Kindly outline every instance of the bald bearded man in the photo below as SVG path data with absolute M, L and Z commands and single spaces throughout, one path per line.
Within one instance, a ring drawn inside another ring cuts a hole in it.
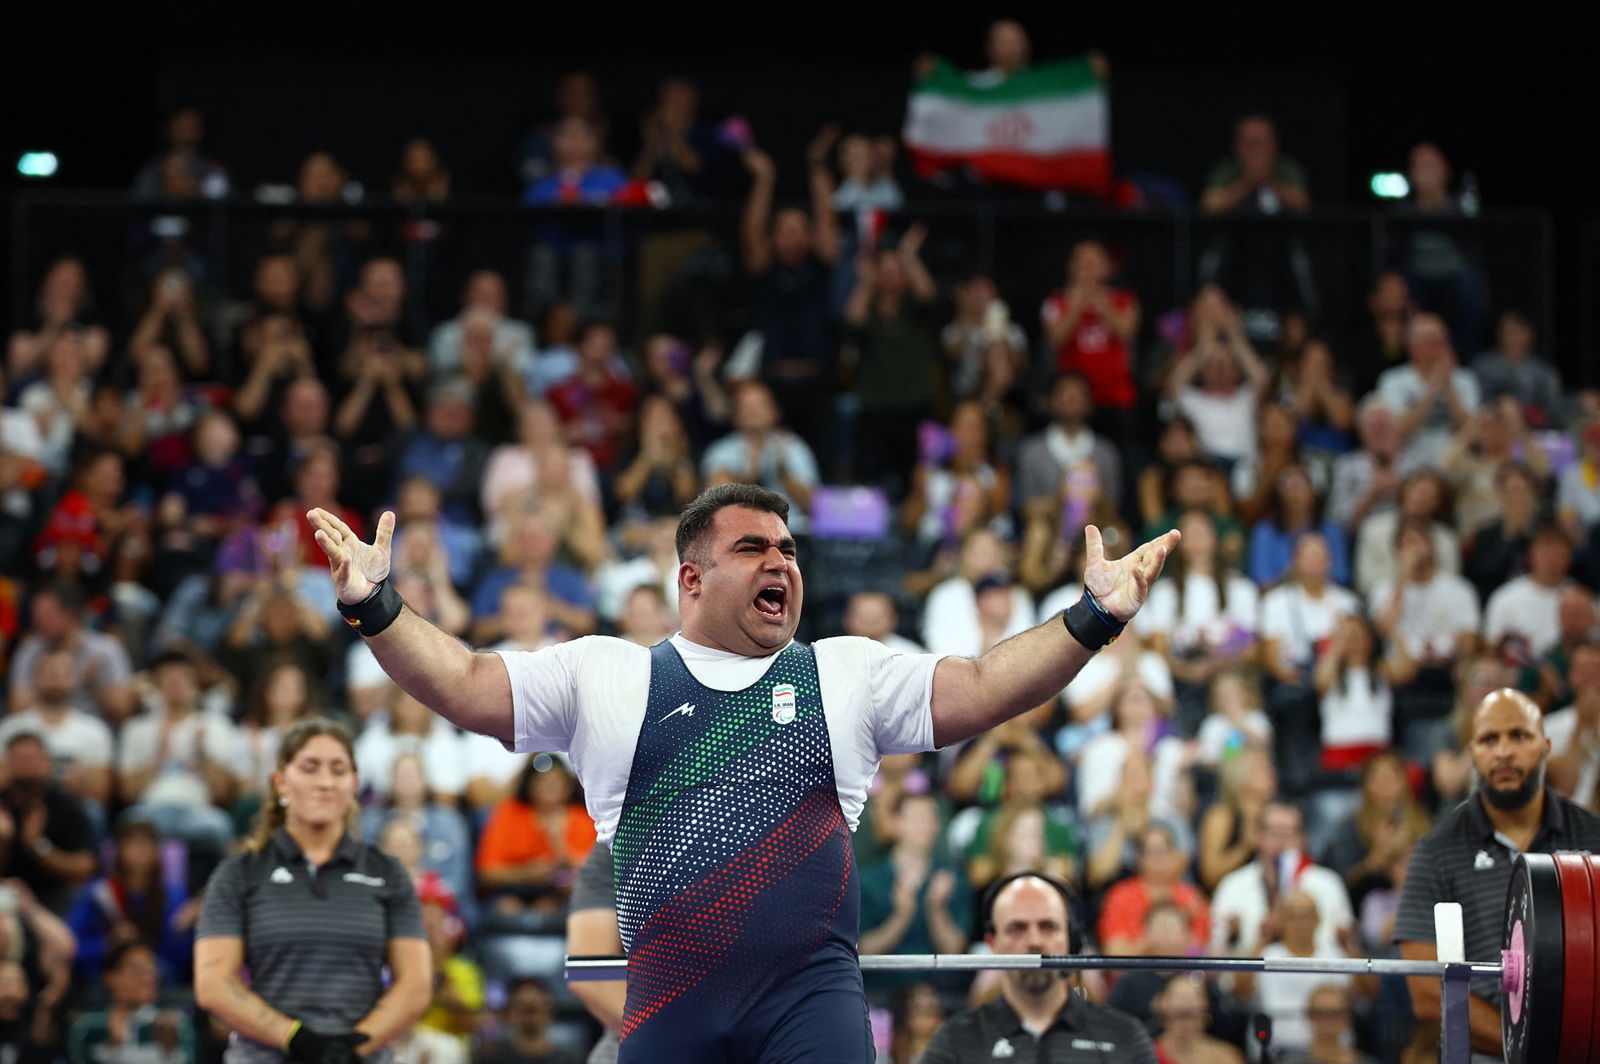
M 1538 705 L 1520 691 L 1502 687 L 1483 698 L 1474 714 L 1469 753 L 1474 767 L 1475 788 L 1464 803 L 1443 815 L 1433 830 L 1415 845 L 1393 933 L 1402 955 L 1409 959 L 1436 959 L 1433 907 L 1438 902 L 1462 903 L 1466 953 L 1468 960 L 1494 959 L 1499 955 L 1506 897 L 1514 860 L 1518 852 L 1600 851 L 1600 818 L 1545 785 L 1546 767 L 1551 748 Z M 1500 1060 L 1502 1045 L 1498 979 L 1474 980 L 1471 1007 L 1473 1061 L 1479 1064 Z M 1442 984 L 1434 977 L 1413 977 L 1408 980 L 1418 1023 L 1439 1023 Z

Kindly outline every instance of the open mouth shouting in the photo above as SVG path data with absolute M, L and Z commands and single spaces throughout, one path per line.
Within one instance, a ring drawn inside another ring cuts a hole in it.
M 772 623 L 781 623 L 787 619 L 789 602 L 789 590 L 785 584 L 775 583 L 763 586 L 753 600 L 754 608 L 764 619 Z

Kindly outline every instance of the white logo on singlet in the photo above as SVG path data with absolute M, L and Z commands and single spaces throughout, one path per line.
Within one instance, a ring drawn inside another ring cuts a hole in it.
M 286 868 L 280 865 L 270 875 L 270 881 L 277 884 L 287 884 L 294 882 L 294 875 Z
M 684 703 L 658 720 L 659 724 L 676 715 L 681 714 L 685 716 L 692 716 L 695 706 L 690 703 Z

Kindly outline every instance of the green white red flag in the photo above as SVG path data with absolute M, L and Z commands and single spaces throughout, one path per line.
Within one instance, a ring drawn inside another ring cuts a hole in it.
M 909 99 L 903 138 L 919 174 L 927 178 L 954 167 L 967 168 L 984 180 L 1042 189 L 1063 189 L 1104 196 L 1111 188 L 1108 95 L 1086 57 L 1034 66 L 992 83 L 982 75 L 969 75 L 941 60 L 914 88 Z

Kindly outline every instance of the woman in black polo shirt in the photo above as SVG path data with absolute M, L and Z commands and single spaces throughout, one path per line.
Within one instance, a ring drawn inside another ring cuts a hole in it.
M 357 780 L 351 736 L 342 726 L 322 718 L 298 722 L 283 736 L 267 801 L 245 851 L 225 859 L 208 884 L 194 948 L 197 1003 L 233 1028 L 225 1064 L 274 1064 L 285 1059 L 310 1064 L 346 1064 L 360 1057 L 381 1063 L 389 1056 L 382 1047 L 413 1024 L 430 1002 L 431 963 L 413 883 L 397 861 L 361 841 L 355 823 Z M 251 972 L 248 988 L 240 978 L 244 966 Z M 382 973 L 387 964 L 392 977 L 386 990 Z

